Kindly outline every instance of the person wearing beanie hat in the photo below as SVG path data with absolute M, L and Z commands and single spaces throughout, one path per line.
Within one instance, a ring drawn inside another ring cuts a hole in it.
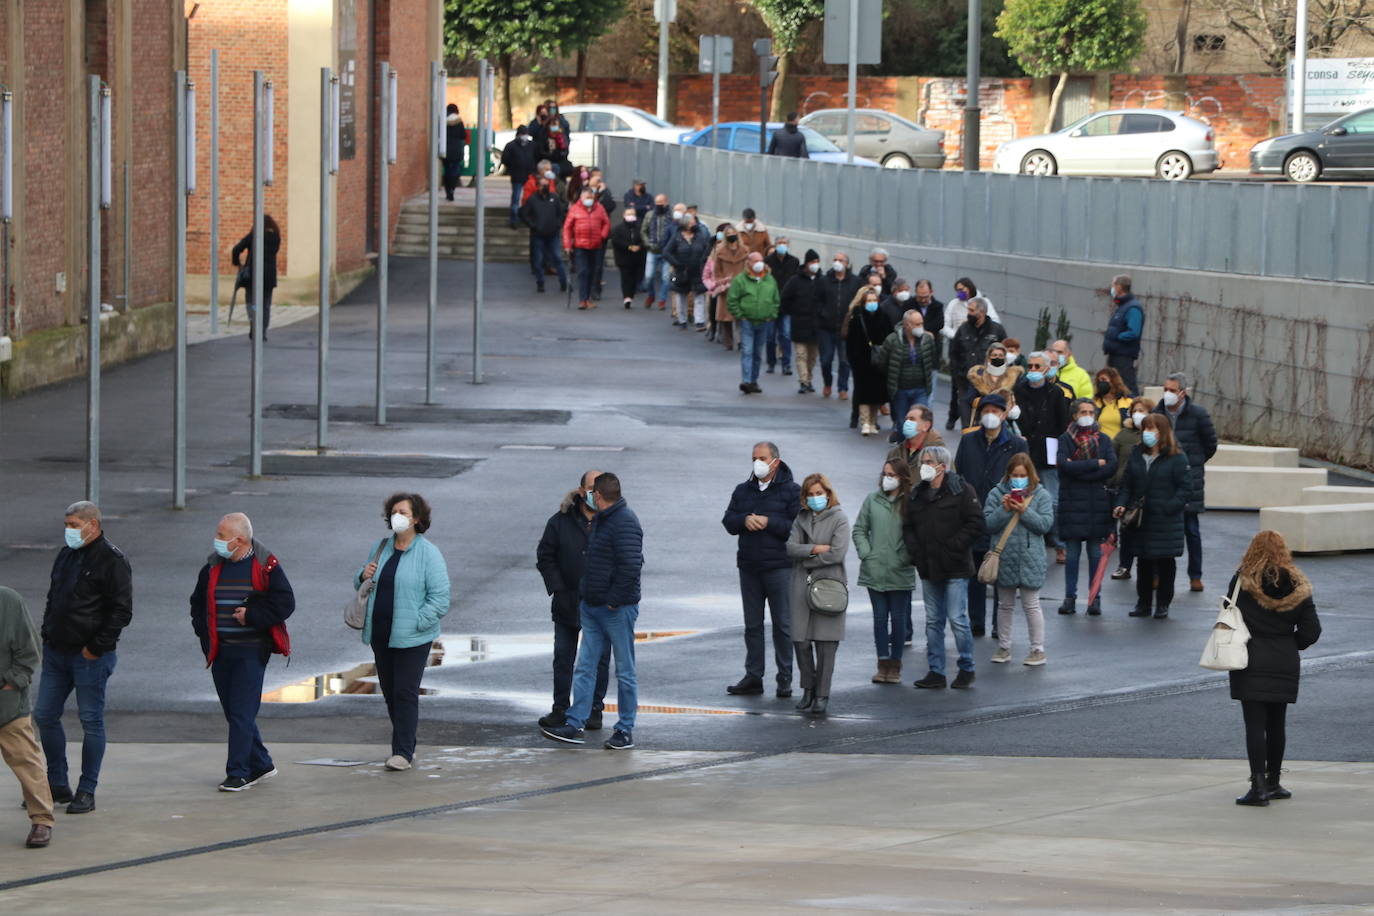
M 799 382 L 798 394 L 813 393 L 812 373 L 818 358 L 818 326 L 821 303 L 819 295 L 820 255 L 813 249 L 807 249 L 800 268 L 782 288 L 779 316 L 781 320 L 786 320 L 790 327 L 793 355 Z

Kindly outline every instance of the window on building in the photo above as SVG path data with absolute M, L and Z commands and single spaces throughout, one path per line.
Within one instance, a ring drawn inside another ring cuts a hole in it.
M 1193 50 L 1198 53 L 1216 53 L 1226 50 L 1226 35 L 1216 34 L 1198 33 L 1193 37 Z

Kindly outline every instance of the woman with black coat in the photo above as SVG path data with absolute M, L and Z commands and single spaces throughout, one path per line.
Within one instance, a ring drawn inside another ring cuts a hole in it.
M 1075 613 L 1080 558 L 1085 546 L 1089 565 L 1086 579 L 1090 584 L 1101 557 L 1101 545 L 1113 531 L 1112 500 L 1106 484 L 1115 475 L 1117 459 L 1113 444 L 1098 424 L 1096 404 L 1086 399 L 1078 399 L 1072 406 L 1073 421 L 1069 429 L 1058 438 L 1058 466 L 1059 486 L 1057 516 L 1060 537 L 1064 541 L 1066 553 L 1064 599 L 1058 613 L 1066 615 Z M 1085 612 L 1091 616 L 1101 615 L 1100 592 L 1089 604 Z
M 851 305 L 842 327 L 845 349 L 852 371 L 854 388 L 853 401 L 858 413 L 858 423 L 862 436 L 878 435 L 880 410 L 887 403 L 888 397 L 885 366 L 875 365 L 874 356 L 893 329 L 879 307 L 882 296 L 880 285 L 869 285 L 864 287 L 855 304 Z
M 631 308 L 633 298 L 643 277 L 647 253 L 643 246 L 643 242 L 637 211 L 632 207 L 626 207 L 622 221 L 612 230 L 609 241 L 612 247 L 614 262 L 619 272 L 624 308 Z
M 1183 512 L 1193 491 L 1188 461 L 1179 449 L 1167 418 L 1152 413 L 1141 424 L 1141 444 L 1133 451 L 1116 497 L 1115 517 L 1122 518 L 1127 510 L 1139 505 L 1142 509 L 1142 521 L 1136 533 L 1138 565 L 1136 587 L 1138 600 L 1129 617 L 1150 617 L 1152 599 L 1155 619 L 1166 619 L 1174 593 L 1177 557 L 1183 554 L 1185 545 Z
M 1265 529 L 1254 537 L 1228 587 L 1228 595 L 1240 584 L 1236 602 L 1250 635 L 1247 668 L 1230 672 L 1231 697 L 1242 704 L 1251 777 L 1250 791 L 1235 801 L 1242 806 L 1267 806 L 1270 800 L 1290 799 L 1292 794 L 1279 783 L 1286 742 L 1285 725 L 1287 706 L 1297 701 L 1300 673 L 1300 652 L 1317 642 L 1321 631 L 1310 582 L 1296 566 L 1280 533 Z
M 443 160 L 443 173 L 442 180 L 447 201 L 454 201 L 454 192 L 458 185 L 463 168 L 468 134 L 457 104 L 449 103 L 446 108 L 445 127 L 446 154 Z
M 679 224 L 678 231 L 673 233 L 661 252 L 663 258 L 670 267 L 670 279 L 674 300 L 673 310 L 675 315 L 680 315 L 684 328 L 694 313 L 698 331 L 704 329 L 706 322 L 706 287 L 703 281 L 703 269 L 710 254 L 710 241 L 705 232 L 697 230 L 697 219 L 689 213 Z M 694 304 L 690 310 L 688 304 L 689 300 Z
M 265 343 L 269 326 L 273 291 L 277 284 L 277 259 L 281 245 L 281 234 L 277 223 L 270 215 L 264 214 L 263 254 L 265 265 L 263 276 L 263 303 L 262 326 Z M 245 288 L 250 322 L 250 339 L 253 334 L 252 321 L 255 305 L 252 301 L 253 279 L 253 234 L 250 230 L 231 250 L 231 260 L 234 267 L 239 268 L 241 257 L 245 260 L 236 279 L 236 288 Z

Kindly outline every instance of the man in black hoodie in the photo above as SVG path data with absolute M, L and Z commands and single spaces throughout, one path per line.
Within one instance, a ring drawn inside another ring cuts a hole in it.
M 841 328 L 851 302 L 863 283 L 849 268 L 849 257 L 843 252 L 838 252 L 834 257 L 831 268 L 819 281 L 821 306 L 818 323 L 818 337 L 819 355 L 824 382 L 823 397 L 829 397 L 832 389 L 832 360 L 838 354 L 839 369 L 838 385 L 840 401 L 848 398 L 850 367 L 841 338 Z
M 797 158 L 810 159 L 805 137 L 799 130 L 797 124 L 798 113 L 793 111 L 788 113 L 784 127 L 780 130 L 774 132 L 770 140 L 767 150 L 768 154 Z
M 567 207 L 553 189 L 553 181 L 545 177 L 539 177 L 537 190 L 520 208 L 520 217 L 530 230 L 530 266 L 535 278 L 538 292 L 544 292 L 545 263 L 551 262 L 557 269 L 560 291 L 567 290 L 567 278 L 560 247 L 560 239 Z
M 526 126 L 519 125 L 516 138 L 505 146 L 501 154 L 501 164 L 506 169 L 511 185 L 510 227 L 516 227 L 519 213 L 520 197 L 525 183 L 535 168 L 535 149 Z
M 770 442 L 760 442 L 753 447 L 751 477 L 736 487 L 721 522 L 726 530 L 738 539 L 737 562 L 744 616 L 746 657 L 744 678 L 726 688 L 730 695 L 755 695 L 764 693 L 765 654 L 764 635 L 764 604 L 766 599 L 771 616 L 776 668 L 776 693 L 779 698 L 791 697 L 792 663 L 790 588 L 792 565 L 785 548 L 795 518 L 801 507 L 800 487 L 793 478 L 790 468 L 780 460 L 778 447 Z

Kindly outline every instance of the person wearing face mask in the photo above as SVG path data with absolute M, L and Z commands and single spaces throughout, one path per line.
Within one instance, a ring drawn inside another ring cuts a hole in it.
M 950 347 L 949 366 L 952 382 L 956 392 L 947 429 L 953 429 L 956 421 L 962 426 L 969 426 L 972 401 L 982 392 L 976 391 L 970 381 L 970 372 L 985 363 L 990 349 L 1007 337 L 1005 329 L 989 315 L 989 303 L 981 297 L 974 297 L 966 303 L 959 303 L 968 318 L 958 328 Z M 1000 382 L 1006 375 L 1005 371 L 994 379 L 1000 384 L 988 388 L 1001 387 Z M 1001 355 L 1005 366 L 1005 349 Z
M 1154 408 L 1154 402 L 1147 398 L 1136 398 L 1131 403 L 1127 417 L 1123 422 L 1123 427 L 1114 439 L 1113 444 L 1117 459 L 1117 469 L 1108 485 L 1114 500 L 1120 487 L 1131 453 L 1141 442 L 1140 430 L 1144 420 Z M 1111 576 L 1114 580 L 1130 579 L 1135 555 L 1136 528 L 1119 527 L 1119 539 L 1117 555 L 1118 566 Z
M 571 705 L 571 694 L 581 625 L 580 614 L 580 585 L 585 565 L 585 554 L 593 520 L 596 514 L 594 486 L 599 470 L 587 470 L 580 479 L 578 487 L 565 496 L 558 511 L 550 517 L 536 549 L 536 566 L 552 599 L 551 611 L 554 627 L 552 710 L 537 721 L 542 728 L 566 725 L 566 714 Z M 603 649 L 597 667 L 593 699 L 588 717 L 583 726 L 586 730 L 600 730 L 608 682 L 611 648 L 608 642 Z
M 862 288 L 855 303 L 851 307 L 842 333 L 848 358 L 853 371 L 854 393 L 854 406 L 858 413 L 858 423 L 862 436 L 879 435 L 879 410 L 886 405 L 888 395 L 886 366 L 882 359 L 882 346 L 893 330 L 879 308 L 881 295 L 880 287 L 870 285 Z
M 1121 519 L 1129 508 L 1141 507 L 1143 512 L 1136 536 L 1137 578 L 1136 583 L 1137 601 L 1130 617 L 1150 617 L 1152 612 L 1156 619 L 1167 619 L 1175 589 L 1176 559 L 1185 552 L 1184 516 L 1193 486 L 1187 457 L 1179 449 L 1170 423 L 1156 412 L 1142 420 L 1141 443 L 1132 453 L 1115 500 L 1114 517 Z
M 860 561 L 858 585 L 868 589 L 873 615 L 873 630 L 878 667 L 871 682 L 882 684 L 900 684 L 901 678 L 903 647 L 912 637 L 911 609 L 916 572 L 907 551 L 902 532 L 903 513 L 912 485 L 911 471 L 905 460 L 890 459 L 883 464 L 877 490 L 867 496 L 853 524 L 852 534 L 856 553 Z
M 791 318 L 780 311 L 778 316 L 769 326 L 765 352 L 768 374 L 773 374 L 779 360 L 782 365 L 782 374 L 789 377 L 792 373 L 792 342 L 790 330 Z M 790 251 L 788 239 L 778 235 L 764 259 L 770 274 L 775 280 L 780 293 L 800 268 L 800 262 Z
M 656 200 L 647 192 L 647 184 L 643 178 L 635 178 L 632 182 L 631 188 L 625 192 L 623 201 L 625 209 L 634 209 L 641 221 L 645 219 L 653 208 Z
M 577 276 L 580 311 L 595 308 L 593 297 L 595 292 L 594 285 L 599 261 L 610 233 L 609 217 L 606 212 L 596 201 L 592 188 L 584 188 L 577 204 L 569 209 L 562 228 L 563 248 L 572 253 L 574 272 Z
M 517 135 L 514 141 L 504 147 L 501 154 L 501 164 L 506 170 L 511 185 L 510 224 L 515 228 L 518 219 L 522 188 L 536 167 L 534 146 L 528 134 L 528 128 L 523 125 L 517 128 Z M 450 191 L 449 200 L 453 199 Z
M 943 328 L 941 332 L 946 339 L 952 341 L 959 328 L 969 317 L 967 307 L 970 300 L 981 297 L 978 289 L 969 277 L 961 277 L 953 284 L 954 295 L 944 306 L 945 311 Z M 987 317 L 994 321 L 1000 321 L 998 314 L 990 299 L 984 295 L 982 297 L 987 303 Z
M 772 624 L 772 641 L 775 659 L 777 697 L 791 697 L 792 663 L 790 578 L 792 567 L 786 544 L 801 503 L 801 491 L 789 466 L 781 460 L 775 443 L 759 442 L 752 449 L 750 478 L 735 487 L 721 522 L 726 531 L 737 539 L 737 564 L 744 622 L 745 674 L 738 682 L 726 688 L 729 695 L 756 695 L 764 693 L 765 658 L 764 613 L 766 602 Z
M 1113 496 L 1107 485 L 1116 474 L 1117 456 L 1111 440 L 1099 426 L 1096 408 L 1092 401 L 1080 399 L 1072 404 L 1073 423 L 1058 439 L 1058 475 L 1060 483 L 1058 497 L 1057 534 L 1062 538 L 1066 553 L 1064 598 L 1058 612 L 1065 615 L 1076 613 L 1079 561 L 1085 547 L 1088 561 L 1087 582 L 1091 582 L 1101 558 L 1101 546 L 1115 527 L 1111 515 Z M 1086 614 L 1097 617 L 1101 612 L 1100 592 L 1087 606 Z
M 678 227 L 678 223 L 669 208 L 667 195 L 659 194 L 654 199 L 652 208 L 640 221 L 643 248 L 647 251 L 644 276 L 645 308 L 652 308 L 656 303 L 661 311 L 665 309 L 668 292 L 667 263 L 662 257 L 662 251 Z
M 757 382 L 762 363 L 768 331 L 777 317 L 780 304 L 780 294 L 776 283 L 770 273 L 762 255 L 752 251 L 747 257 L 747 269 L 732 281 L 726 296 L 728 310 L 739 330 L 742 380 L 739 387 L 743 394 L 761 393 L 762 389 Z
M 900 322 L 885 339 L 879 352 L 878 367 L 890 397 L 890 416 L 894 419 L 890 440 L 895 443 L 911 437 L 903 435 L 902 427 L 911 407 L 915 405 L 928 405 L 930 386 L 938 366 L 938 345 L 933 334 L 926 333 L 924 319 L 919 310 L 909 309 L 903 316 Z
M 675 222 L 670 239 L 664 244 L 662 255 L 668 274 L 668 286 L 672 294 L 674 324 L 683 329 L 695 318 L 696 331 L 705 331 L 707 319 L 707 286 L 705 274 L 710 259 L 711 241 L 704 228 L 684 210 L 682 219 Z
M 1109 285 L 1109 295 L 1112 301 L 1113 312 L 1104 334 L 1103 352 L 1107 357 L 1107 365 L 1117 371 L 1129 394 L 1133 395 L 1138 392 L 1137 367 L 1141 346 L 1144 313 L 1143 306 L 1131 291 L 1131 276 L 1120 274 L 1114 277 Z
M 821 304 L 817 327 L 817 338 L 821 368 L 824 382 L 823 397 L 829 397 L 832 391 L 832 365 L 838 353 L 838 387 L 840 400 L 847 400 L 851 367 L 846 355 L 841 336 L 843 323 L 850 307 L 864 284 L 849 269 L 849 258 L 844 252 L 839 252 L 833 257 L 830 268 L 820 279 L 819 293 Z
M 1052 507 L 1057 507 L 1059 498 L 1058 450 L 1061 436 L 1070 424 L 1070 401 L 1063 397 L 1062 391 L 1047 379 L 1049 357 L 1043 351 L 1035 351 L 1028 356 L 1026 374 L 1014 389 L 1020 413 L 1017 423 L 1021 434 L 1025 439 L 1039 478 L 1050 498 Z M 1067 556 L 1056 525 L 1048 532 L 1047 545 L 1056 549 L 1056 562 L 1065 563 Z
M 927 405 L 915 404 L 908 409 L 897 430 L 903 438 L 888 452 L 887 461 L 898 461 L 906 463 L 910 471 L 914 482 L 919 474 L 920 456 L 922 450 L 927 447 L 938 446 L 945 447 L 945 442 L 934 427 L 935 417 L 933 412 Z
M 799 383 L 798 394 L 814 393 L 813 372 L 818 356 L 819 321 L 822 304 L 819 281 L 820 271 L 820 255 L 814 250 L 808 249 L 805 254 L 801 269 L 782 288 L 779 313 L 781 319 L 786 321 L 793 348 L 792 356 L 797 369 Z
M 890 262 L 890 257 L 885 248 L 877 247 L 871 250 L 868 262 L 857 272 L 861 281 L 866 282 L 873 276 L 878 276 L 883 298 L 890 295 L 895 288 L 895 284 L 897 279 L 896 270 Z
M 989 661 L 1004 665 L 1011 660 L 1012 635 L 1016 597 L 1019 592 L 1028 630 L 1029 651 L 1022 664 L 1030 668 L 1045 665 L 1044 638 L 1044 620 L 1039 594 L 1045 582 L 1047 565 L 1043 539 L 1054 520 L 1053 499 L 1040 483 L 1029 454 L 1019 453 L 1010 458 L 1002 481 L 990 491 L 984 502 L 983 513 L 988 534 L 1002 542 L 996 584 L 997 648 Z M 1017 524 L 1006 532 L 1014 518 Z
M 891 292 L 883 297 L 880 302 L 880 310 L 890 322 L 894 328 L 898 327 L 907 311 L 915 307 L 911 285 L 907 279 L 898 278 L 891 283 Z
M 903 530 L 904 541 L 920 579 L 926 618 L 926 650 L 928 673 L 913 683 L 917 689 L 943 689 L 949 685 L 946 675 L 946 628 L 952 630 L 958 654 L 958 673 L 952 686 L 967 689 L 975 680 L 972 631 L 967 610 L 969 583 L 975 576 L 973 545 L 986 537 L 986 525 L 980 502 L 973 487 L 954 470 L 949 450 L 939 445 L 921 450 L 919 480 L 907 501 Z
M 965 409 L 965 414 L 971 414 L 976 400 L 1002 388 L 1014 388 L 1022 375 L 1022 369 L 1011 364 L 1005 346 L 999 341 L 989 346 L 983 360 L 970 368 L 966 375 L 967 382 L 966 395 L 969 402 Z
M 751 208 L 744 208 L 742 212 L 742 218 L 737 227 L 740 236 L 740 240 L 750 252 L 756 252 L 762 255 L 766 255 L 772 246 L 773 242 L 767 229 L 757 218 L 755 211 Z
M 1092 376 L 1075 362 L 1068 340 L 1055 340 L 1051 347 L 1057 355 L 1057 380 L 1070 388 L 1074 399 L 1091 399 L 1094 394 Z
M 373 650 L 378 681 L 392 725 L 391 754 L 384 763 L 387 771 L 410 770 L 415 754 L 421 680 L 433 642 L 440 634 L 440 622 L 450 609 L 451 589 L 447 567 L 441 552 L 425 535 L 431 524 L 430 504 L 417 493 L 395 493 L 385 501 L 382 516 L 392 534 L 354 576 L 354 589 L 375 576 L 375 586 L 370 594 L 361 640 Z
M 457 105 L 451 103 L 446 106 L 445 128 L 446 134 L 446 155 L 442 162 L 443 184 L 447 200 L 452 201 L 463 169 L 465 152 L 468 140 L 468 134 Z
M 1205 509 L 1205 463 L 1215 455 L 1219 441 L 1209 412 L 1190 397 L 1188 377 L 1182 373 L 1172 373 L 1165 379 L 1163 399 L 1153 412 L 1168 419 L 1179 448 L 1187 457 L 1192 480 L 1191 496 L 1185 509 L 1184 520 L 1188 556 L 1187 567 L 1191 591 L 1200 592 L 1204 590 L 1202 579 L 1202 542 L 1200 532 L 1200 515 Z
M 746 271 L 750 250 L 742 241 L 736 228 L 731 223 L 723 223 L 717 229 L 711 257 L 711 282 L 709 292 L 715 303 L 713 314 L 715 327 L 707 339 L 716 341 L 727 349 L 733 350 L 735 345 L 733 316 L 730 311 L 728 294 L 734 280 Z
M 78 501 L 65 509 L 64 545 L 54 560 L 41 628 L 43 655 L 40 681 L 32 718 L 42 744 L 54 803 L 68 805 L 67 814 L 87 813 L 95 809 L 95 794 L 107 739 L 103 718 L 107 683 L 117 663 L 116 648 L 121 632 L 132 620 L 132 577 L 130 564 L 122 551 L 105 537 L 99 508 L 90 501 Z M 80 780 L 73 795 L 68 777 L 66 736 L 61 722 L 66 701 L 75 690 L 83 733 Z
M 837 648 L 845 632 L 845 614 L 822 614 L 812 609 L 808 597 L 808 583 L 815 579 L 834 579 L 847 584 L 845 561 L 850 539 L 850 526 L 833 488 L 824 474 L 814 473 L 806 477 L 801 488 L 801 505 L 786 543 L 786 552 L 792 563 L 791 583 L 792 637 L 803 695 L 796 707 L 811 716 L 826 716 Z
M 955 460 L 955 470 L 973 488 L 980 506 L 986 501 L 987 495 L 1005 477 L 1007 464 L 1012 455 L 1030 451 L 1026 441 L 1006 428 L 1007 403 L 1001 395 L 995 393 L 984 396 L 979 402 L 978 427 L 961 436 Z M 968 603 L 970 626 L 975 637 L 984 636 L 986 619 L 986 586 L 975 577 L 968 580 Z M 990 546 L 987 531 L 973 545 L 974 567 L 978 568 Z
M 1109 366 L 1098 370 L 1094 376 L 1094 394 L 1092 399 L 1098 411 L 1099 422 L 1103 433 L 1113 440 L 1122 429 L 1124 420 L 1129 416 L 1132 398 L 1117 370 Z
M 520 218 L 529 229 L 530 267 L 536 282 L 536 291 L 542 293 L 545 288 L 546 269 L 556 268 L 560 292 L 567 291 L 567 275 L 559 242 L 561 232 L 567 220 L 567 207 L 557 193 L 552 179 L 546 177 L 540 180 L 538 190 L 521 205 Z
M 276 775 L 276 769 L 256 725 L 267 664 L 273 651 L 288 655 L 290 642 L 285 623 L 296 607 L 293 590 L 277 558 L 254 538 L 250 519 L 242 513 L 232 513 L 219 520 L 213 541 L 213 551 L 200 571 L 189 605 L 192 625 L 209 668 L 228 727 L 228 748 L 224 781 L 217 787 L 224 792 L 240 792 Z
M 1019 367 L 1024 370 L 1028 361 L 1026 355 L 1022 353 L 1022 345 L 1018 338 L 1008 337 L 1003 340 L 1003 344 L 1006 348 L 1008 361 L 1008 365 Z
M 622 220 L 611 233 L 610 240 L 614 261 L 619 273 L 624 309 L 630 309 L 644 274 L 646 258 L 637 210 L 628 206 L 624 212 Z
M 592 189 L 596 201 L 606 213 L 609 221 L 613 221 L 617 206 L 616 199 L 605 182 L 602 172 L 599 168 L 593 167 L 588 170 L 588 186 Z M 604 288 L 604 271 L 607 242 L 603 242 L 596 263 L 593 283 L 594 299 L 600 301 Z
M 525 203 L 532 196 L 547 184 L 553 194 L 563 200 L 563 191 L 558 187 L 559 177 L 551 162 L 546 159 L 541 159 L 536 164 L 534 169 L 524 183 L 521 196 L 521 204 Z

